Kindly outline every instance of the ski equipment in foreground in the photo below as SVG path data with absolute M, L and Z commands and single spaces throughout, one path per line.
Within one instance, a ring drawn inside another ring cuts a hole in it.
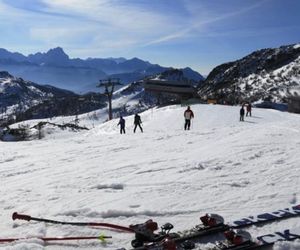
M 23 220 L 30 221 L 30 220 L 43 222 L 50 223 L 67 225 L 82 226 L 95 226 L 109 228 L 115 229 L 128 232 L 133 232 L 133 230 L 128 227 L 117 225 L 109 223 L 105 223 L 89 222 L 68 222 L 52 220 L 42 218 L 38 218 L 32 217 L 28 215 L 23 214 L 19 214 L 16 212 L 14 212 L 12 216 L 13 221 L 14 220 L 18 219 Z
M 261 249 L 274 244 L 279 241 L 292 241 L 300 238 L 300 228 L 296 228 L 292 229 L 286 229 L 282 231 L 277 231 L 273 233 L 262 235 L 257 237 L 253 240 L 249 233 L 240 229 L 231 229 L 224 232 L 226 240 L 219 242 L 210 248 L 204 248 L 207 250 L 250 250 Z M 138 248 L 140 250 L 189 250 L 193 249 L 202 250 L 198 246 L 197 249 L 194 242 L 187 240 L 180 244 L 175 240 L 168 237 L 159 242 L 158 242 L 143 246 Z
M 264 213 L 254 216 L 245 217 L 227 224 L 224 224 L 224 220 L 222 216 L 215 214 L 207 214 L 199 218 L 203 224 L 197 225 L 192 229 L 185 231 L 181 233 L 172 233 L 168 232 L 173 228 L 173 225 L 169 223 L 166 224 L 161 227 L 162 231 L 157 234 L 153 232 L 158 229 L 157 223 L 150 220 L 142 224 L 132 225 L 130 227 L 135 233 L 135 239 L 131 243 L 134 248 L 138 250 L 146 249 L 148 248 L 144 248 L 144 244 L 149 244 L 157 242 L 160 242 L 160 244 L 165 244 L 167 243 L 162 241 L 166 238 L 169 245 L 171 238 L 177 245 L 186 241 L 189 240 L 197 239 L 203 236 L 225 231 L 231 229 L 236 229 L 245 227 L 253 225 L 261 224 L 283 219 L 294 217 L 300 215 L 300 204 L 292 207 L 278 210 L 268 213 Z
M 39 237 L 21 238 L 9 238 L 1 239 L 0 237 L 0 243 L 4 243 L 16 241 L 20 240 L 37 239 L 44 241 L 60 241 L 79 240 L 95 240 L 93 239 L 99 240 L 103 242 L 106 240 L 104 239 L 112 238 L 111 236 L 107 236 L 100 234 L 102 235 L 96 236 L 86 236 L 68 237 Z

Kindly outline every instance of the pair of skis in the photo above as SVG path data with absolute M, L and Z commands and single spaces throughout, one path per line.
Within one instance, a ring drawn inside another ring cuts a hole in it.
M 192 229 L 184 232 L 184 234 L 179 235 L 165 234 L 165 237 L 160 236 L 165 233 L 163 232 L 157 235 L 158 241 L 150 242 L 134 248 L 136 250 L 164 250 L 187 249 L 193 249 L 195 245 L 193 241 L 197 240 L 204 236 L 235 229 L 238 230 L 253 225 L 257 225 L 271 222 L 294 217 L 300 215 L 300 204 L 292 207 L 278 210 L 268 213 L 264 213 L 254 216 L 245 217 L 226 224 L 223 223 L 222 219 L 217 223 L 210 225 L 206 223 L 196 226 Z M 215 249 L 220 250 L 225 250 L 229 249 L 236 250 L 259 249 L 268 245 L 271 245 L 278 241 L 286 240 L 287 241 L 291 241 L 300 238 L 300 228 L 296 228 L 294 229 L 288 229 L 260 236 L 253 241 L 249 239 L 241 244 L 236 245 L 232 244 L 225 244 L 221 243 L 215 246 Z M 139 236 L 139 232 L 136 233 L 137 238 L 143 238 Z M 205 218 L 201 217 L 200 219 L 204 218 L 203 220 L 205 223 Z
M 274 244 L 279 241 L 292 241 L 300 238 L 300 228 L 288 229 L 256 237 L 255 241 L 251 239 L 239 244 L 232 244 L 227 241 L 219 242 L 214 247 L 210 248 L 204 248 L 207 250 L 256 250 L 263 249 Z M 181 244 L 175 239 L 166 238 L 159 243 L 155 243 L 136 248 L 133 250 L 188 250 L 192 249 L 199 250 L 204 250 L 200 248 L 195 248 L 195 244 L 189 241 L 185 241 Z M 125 248 L 121 248 L 120 250 L 125 250 Z

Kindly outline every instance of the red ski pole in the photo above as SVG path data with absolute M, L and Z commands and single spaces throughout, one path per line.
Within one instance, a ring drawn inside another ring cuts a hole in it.
M 17 219 L 29 221 L 31 220 L 49 223 L 60 224 L 66 225 L 83 226 L 96 226 L 110 228 L 128 232 L 134 232 L 131 228 L 114 224 L 108 223 L 87 222 L 68 222 L 52 220 L 42 218 L 38 218 L 32 217 L 28 215 L 23 214 L 19 214 L 16 212 L 14 212 L 12 216 L 12 219 L 15 220 Z

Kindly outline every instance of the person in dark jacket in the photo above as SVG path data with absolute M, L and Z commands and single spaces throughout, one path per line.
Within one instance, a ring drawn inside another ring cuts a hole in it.
M 143 130 L 141 126 L 142 120 L 141 122 L 141 117 L 137 114 L 135 114 L 134 121 L 134 126 L 135 124 L 134 131 L 135 134 L 137 126 L 139 126 L 140 129 L 143 134 Z
M 190 106 L 188 106 L 184 113 L 185 122 L 184 129 L 187 130 L 187 129 L 190 130 L 191 120 L 192 119 L 194 118 L 194 114 L 192 110 L 191 111 Z
M 240 121 L 244 121 L 245 109 L 244 111 L 244 106 L 243 104 L 240 110 Z
M 125 135 L 125 119 L 121 116 L 120 115 L 120 119 L 118 125 L 119 126 L 120 124 L 120 134 L 124 133 Z
M 247 112 L 246 111 L 246 115 L 247 117 L 249 113 L 250 118 L 251 116 L 252 107 L 250 103 L 248 103 L 246 108 Z

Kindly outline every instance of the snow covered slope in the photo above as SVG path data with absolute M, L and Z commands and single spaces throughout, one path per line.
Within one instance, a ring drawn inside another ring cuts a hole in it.
M 249 215 L 286 207 L 300 202 L 300 173 L 299 169 L 300 157 L 300 115 L 262 109 L 253 109 L 253 116 L 242 122 L 238 121 L 239 107 L 211 105 L 193 105 L 195 116 L 191 131 L 183 131 L 183 107 L 175 106 L 149 110 L 141 114 L 145 133 L 133 133 L 133 116 L 125 117 L 127 125 L 127 134 L 120 136 L 116 120 L 96 125 L 88 132 L 69 133 L 65 131 L 57 135 L 55 140 L 50 136 L 38 141 L 11 143 L 0 142 L 0 179 L 1 185 L 0 208 L 0 238 L 9 237 L 98 235 L 103 232 L 114 237 L 106 245 L 96 241 L 85 241 L 45 244 L 38 240 L 24 240 L 4 245 L 0 245 L 0 249 L 116 249 L 120 247 L 129 248 L 133 235 L 94 228 L 52 225 L 32 222 L 11 221 L 12 212 L 26 213 L 36 217 L 43 217 L 68 221 L 91 221 L 116 223 L 127 226 L 136 223 L 142 223 L 151 217 L 161 225 L 169 221 L 175 225 L 175 231 L 189 228 L 198 223 L 201 215 L 208 212 L 219 213 L 228 221 Z M 251 227 L 249 230 L 254 236 L 280 229 L 300 226 L 299 217 L 259 227 Z M 275 250 L 299 249 L 299 242 L 276 244 Z

